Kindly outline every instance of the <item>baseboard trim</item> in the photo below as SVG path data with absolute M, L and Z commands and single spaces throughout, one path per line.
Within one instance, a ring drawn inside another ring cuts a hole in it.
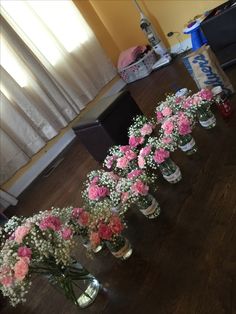
M 43 170 L 45 170 L 54 159 L 68 146 L 75 137 L 76 136 L 73 130 L 69 129 L 46 153 L 42 157 L 38 159 L 32 167 L 25 173 L 11 186 L 7 192 L 11 194 L 16 197 L 18 197 L 36 178 L 41 174 Z
M 104 97 L 105 97 L 111 96 L 117 93 L 123 89 L 127 84 L 124 80 L 120 79 L 116 81 L 111 87 L 103 96 Z

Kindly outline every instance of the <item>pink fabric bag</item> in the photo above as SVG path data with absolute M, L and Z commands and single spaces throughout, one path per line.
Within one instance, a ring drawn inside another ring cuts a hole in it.
M 147 48 L 146 46 L 135 46 L 123 51 L 122 51 L 119 57 L 117 66 L 119 70 L 123 69 L 124 68 L 132 63 L 136 61 L 137 57 L 144 52 Z

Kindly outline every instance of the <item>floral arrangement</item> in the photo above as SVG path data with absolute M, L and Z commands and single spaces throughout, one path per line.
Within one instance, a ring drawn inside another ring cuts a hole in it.
M 192 115 L 188 113 L 183 111 L 179 111 L 178 113 L 168 118 L 162 123 L 160 131 L 160 140 L 164 143 L 168 144 L 172 143 L 177 146 L 180 139 L 182 137 L 191 133 L 195 121 Z
M 81 192 L 86 205 L 89 208 L 93 208 L 97 203 L 104 202 L 109 206 L 116 207 L 119 205 L 120 200 L 120 196 L 116 189 L 117 184 L 119 179 L 118 175 L 111 171 L 106 171 L 101 169 L 99 170 L 94 170 L 87 174 L 87 179 L 85 183 L 85 189 Z
M 34 215 L 33 217 L 21 219 L 19 225 L 16 218 L 11 218 L 1 232 L 5 234 L 5 241 L 2 245 L 0 255 L 0 288 L 4 296 L 9 297 L 12 305 L 14 306 L 19 303 L 25 301 L 25 297 L 31 285 L 31 277 L 33 273 L 38 273 L 49 274 L 59 265 L 61 266 L 69 264 L 71 258 L 70 253 L 75 244 L 73 240 L 73 228 L 67 223 L 70 212 L 66 209 L 61 210 L 57 209 L 54 209 Z
M 133 120 L 133 122 L 128 131 L 129 140 L 129 144 L 132 148 L 137 146 L 142 145 L 146 142 L 148 138 L 153 132 L 155 128 L 155 124 L 154 119 L 149 119 L 143 115 L 137 115 Z
M 110 148 L 107 156 L 104 161 L 104 165 L 107 169 L 112 170 L 120 176 L 126 176 L 128 172 L 132 170 L 137 168 L 137 157 L 138 149 L 136 149 L 130 146 L 131 145 L 126 145 L 122 146 L 118 145 L 119 146 L 114 146 Z
M 204 88 L 206 89 L 202 89 L 198 92 L 186 98 L 182 104 L 182 106 L 183 110 L 187 112 L 196 116 L 197 111 L 203 109 L 209 109 L 214 100 L 214 97 L 212 92 L 210 89 Z

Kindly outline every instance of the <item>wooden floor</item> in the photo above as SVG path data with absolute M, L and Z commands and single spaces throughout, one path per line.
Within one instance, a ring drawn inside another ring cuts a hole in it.
M 0 306 L 0 314 L 67 314 L 82 313 L 111 314 L 231 314 L 236 313 L 236 112 L 234 117 L 226 122 L 217 114 L 217 127 L 208 131 L 198 127 L 193 131 L 200 152 L 189 158 L 180 152 L 174 153 L 173 158 L 182 170 L 183 180 L 176 185 L 171 185 L 161 179 L 156 196 L 160 203 L 162 211 L 158 219 L 150 221 L 137 212 L 133 211 L 129 213 L 126 234 L 133 246 L 133 255 L 125 262 L 117 260 L 105 249 L 91 260 L 86 254 L 85 249 L 80 246 L 76 252 L 79 259 L 99 280 L 104 286 L 93 305 L 84 310 L 79 310 L 48 284 L 46 280 L 39 278 L 35 280 L 25 305 L 12 308 L 4 301 Z M 77 139 L 64 155 L 64 160 L 48 178 L 41 176 L 23 193 L 17 206 L 8 210 L 6 214 L 29 215 L 41 209 L 46 209 L 52 206 L 80 205 L 80 192 L 83 180 L 87 172 L 100 166 L 90 156 Z M 128 88 L 143 111 L 148 115 L 152 114 L 157 101 L 164 98 L 164 94 L 179 87 L 186 87 L 196 90 L 195 85 L 178 58 L 169 66 L 154 72 L 148 77 L 129 85 Z M 226 71 L 236 89 L 236 66 Z M 236 111 L 236 96 L 232 99 Z

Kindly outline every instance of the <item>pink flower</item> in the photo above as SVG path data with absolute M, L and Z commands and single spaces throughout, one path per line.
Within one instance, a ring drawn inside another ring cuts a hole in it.
M 125 146 L 120 146 L 119 150 L 124 153 L 125 153 L 130 150 L 130 146 L 128 145 L 123 145 Z
M 141 149 L 139 155 L 143 157 L 145 157 L 150 154 L 151 150 L 151 146 L 149 145 Z
M 19 257 L 27 257 L 27 258 L 31 259 L 32 251 L 31 249 L 25 246 L 21 247 L 19 247 L 17 253 Z
M 98 233 L 99 237 L 105 240 L 110 240 L 112 236 L 112 232 L 111 228 L 107 225 L 103 223 L 100 223 L 98 230 Z
M 162 148 L 156 150 L 153 158 L 156 163 L 160 164 L 165 161 L 166 158 L 169 158 L 170 154 L 169 151 L 166 150 Z
M 71 229 L 67 227 L 63 228 L 60 232 L 61 235 L 64 240 L 69 240 L 72 236 L 73 233 Z
M 196 105 L 200 104 L 201 100 L 202 101 L 201 97 L 198 96 L 196 95 L 192 97 L 192 105 Z
M 99 236 L 98 232 L 92 232 L 90 235 L 90 240 L 92 247 L 96 247 L 100 244 L 101 240 Z
M 123 192 L 121 195 L 121 199 L 122 203 L 124 203 L 128 200 L 129 196 L 129 192 Z
M 12 285 L 13 281 L 13 278 L 11 268 L 6 266 L 2 266 L 4 267 L 0 268 L 0 282 L 2 285 L 7 287 Z
M 124 227 L 119 217 L 115 215 L 113 215 L 110 220 L 110 221 L 109 225 L 111 229 L 114 234 L 118 234 L 122 232 L 120 231 L 122 231 Z
M 28 226 L 20 226 L 15 230 L 14 237 L 15 241 L 19 244 L 22 243 L 22 242 L 24 238 L 29 232 L 31 228 Z
M 168 137 L 164 137 L 163 136 L 162 141 L 164 144 L 168 144 L 172 142 L 172 138 Z
M 83 213 L 82 211 L 79 217 L 79 224 L 83 226 L 87 226 L 89 222 L 90 216 L 90 215 L 87 211 L 83 211 Z
M 49 216 L 43 219 L 42 220 L 39 225 L 39 228 L 42 230 L 51 229 L 55 231 L 59 231 L 61 227 L 61 221 L 58 217 L 54 216 Z
M 191 133 L 191 128 L 190 121 L 187 119 L 182 119 L 184 120 L 180 120 L 178 124 L 178 127 L 180 135 L 186 135 L 190 133 Z
M 156 115 L 158 123 L 159 121 L 160 123 L 163 119 L 163 113 L 162 115 L 161 111 L 157 111 Z
M 98 183 L 99 179 L 99 178 L 100 177 L 96 176 L 91 180 L 91 184 L 95 184 Z
M 97 185 L 91 184 L 88 189 L 88 196 L 90 200 L 98 200 L 99 198 L 99 187 Z
M 172 111 L 170 107 L 166 107 L 162 110 L 162 114 L 165 118 L 166 117 L 172 114 Z
M 80 213 L 85 210 L 82 208 L 73 208 L 72 213 L 72 217 L 76 219 L 77 218 L 79 218 Z
M 162 127 L 164 131 L 165 134 L 168 135 L 169 135 L 173 132 L 174 126 L 173 122 L 169 120 L 166 120 L 162 125 Z
M 14 275 L 17 280 L 22 281 L 24 279 L 28 272 L 29 268 L 28 263 L 29 265 L 29 259 L 25 257 L 21 257 L 16 263 L 14 267 Z
M 130 150 L 125 153 L 125 157 L 130 161 L 136 158 L 137 156 L 137 154 L 131 150 Z
M 136 147 L 144 142 L 144 138 L 143 137 L 139 137 L 131 136 L 129 139 L 129 145 L 132 147 Z
M 206 88 L 206 89 L 199 90 L 201 91 L 198 93 L 200 97 L 204 100 L 210 101 L 213 97 L 213 94 L 211 90 Z
M 138 164 L 139 168 L 143 169 L 145 166 L 145 162 L 146 164 L 144 157 L 143 157 L 139 155 L 138 160 Z
M 110 173 L 109 171 L 109 174 L 110 178 L 114 180 L 114 181 L 118 181 L 120 178 L 118 175 L 111 171 Z
M 145 123 L 147 124 L 144 124 L 140 131 L 141 135 L 143 136 L 150 135 L 152 133 L 153 129 L 153 125 L 151 124 Z
M 184 102 L 182 106 L 184 109 L 188 109 L 189 108 L 193 105 L 193 101 L 191 97 L 188 97 Z
M 176 104 L 178 104 L 182 102 L 184 98 L 181 96 L 180 97 L 176 97 L 175 100 Z
M 129 179 L 132 179 L 142 174 L 143 172 L 143 170 L 136 169 L 132 171 L 127 175 L 128 180 Z
M 123 169 L 127 167 L 129 163 L 129 160 L 125 157 L 121 157 L 117 159 L 117 167 Z
M 105 162 L 105 166 L 109 169 L 111 169 L 114 161 L 117 159 L 117 156 L 109 156 L 111 157 L 107 157 Z
M 107 196 L 108 194 L 109 196 L 109 189 L 106 187 L 101 186 L 103 187 L 98 187 L 98 196 L 99 198 L 103 198 Z
M 131 190 L 136 193 L 142 195 L 147 195 L 148 193 L 149 187 L 142 182 L 144 181 L 138 180 L 131 186 Z

